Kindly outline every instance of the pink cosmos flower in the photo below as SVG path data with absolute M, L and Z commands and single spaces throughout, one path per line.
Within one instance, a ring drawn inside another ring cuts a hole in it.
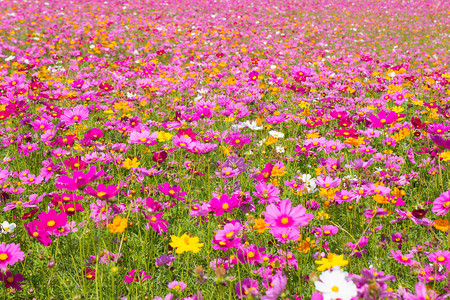
M 89 110 L 82 105 L 79 105 L 72 109 L 67 109 L 64 113 L 60 118 L 62 122 L 63 122 L 68 126 L 74 123 L 79 123 L 83 120 L 87 120 L 89 117 Z
M 433 203 L 432 212 L 436 213 L 436 215 L 446 215 L 450 209 L 450 190 L 449 190 L 439 195 L 439 197 L 435 199 Z
M 157 143 L 156 139 L 158 135 L 158 132 L 151 133 L 150 131 L 146 131 L 140 132 L 136 131 L 132 131 L 130 135 L 129 142 L 129 143 L 134 144 L 143 144 L 147 146 L 156 145 Z
M 402 254 L 400 250 L 394 251 L 392 248 L 391 250 L 391 256 L 398 262 L 402 264 L 410 266 L 417 262 L 413 260 L 412 261 L 413 255 L 414 254 Z
M 270 224 L 271 228 L 290 228 L 298 230 L 298 226 L 306 226 L 310 220 L 312 220 L 314 216 L 310 213 L 306 213 L 306 210 L 303 206 L 299 205 L 295 207 L 292 207 L 292 202 L 288 199 L 284 199 L 278 204 L 280 205 L 272 204 L 268 205 L 264 214 L 265 216 L 265 222 Z
M 13 243 L 9 244 L 1 243 L 0 246 L 0 270 L 5 271 L 7 270 L 7 266 L 9 265 L 13 265 L 17 262 L 23 260 L 25 256 L 23 252 L 22 252 L 20 248 L 20 244 L 17 244 Z
M 40 229 L 38 225 L 36 224 L 40 221 L 36 220 L 29 223 L 24 223 L 24 226 L 27 231 L 29 236 L 38 240 L 41 244 L 45 246 L 49 246 L 52 242 L 53 241 L 49 238 L 50 234 L 47 231 Z
M 281 192 L 278 188 L 271 184 L 268 184 L 264 182 L 260 182 L 255 185 L 256 191 L 257 192 L 253 192 L 254 195 L 259 198 L 258 204 L 259 203 L 274 203 L 279 201 L 280 199 L 277 195 Z
M 244 227 L 238 222 L 230 222 L 225 225 L 223 229 L 219 230 L 218 231 L 211 242 L 212 242 L 214 250 L 221 250 L 225 251 L 230 248 L 236 248 L 240 246 L 241 240 L 238 236 L 241 232 Z
M 168 284 L 169 289 L 171 289 L 179 292 L 180 291 L 184 290 L 187 286 L 187 284 L 181 281 L 174 281 Z
M 39 222 L 35 224 L 42 230 L 44 230 L 52 234 L 55 234 L 55 231 L 59 228 L 67 224 L 67 217 L 66 213 L 62 212 L 58 214 L 55 210 L 51 209 L 47 212 L 49 213 L 43 212 L 41 212 L 38 216 Z
M 146 271 L 140 271 L 138 275 L 135 274 L 137 270 L 136 269 L 132 269 L 132 270 L 128 272 L 128 277 L 126 274 L 124 277 L 124 282 L 127 283 L 145 281 L 152 278 L 152 276 L 150 275 L 146 275 Z
M 338 228 L 336 226 L 330 225 L 326 225 L 319 227 L 315 227 L 315 234 L 318 238 L 322 236 L 322 235 L 327 236 L 334 235 L 338 232 Z
M 187 191 L 183 192 L 180 192 L 181 190 L 180 186 L 175 185 L 171 187 L 169 183 L 167 182 L 166 182 L 162 185 L 158 185 L 158 187 L 159 191 L 165 195 L 166 195 L 178 200 L 184 200 L 184 198 L 183 198 L 187 193 Z
M 89 183 L 99 178 L 106 173 L 100 168 L 98 173 L 96 166 L 91 166 L 88 172 L 85 174 L 81 171 L 73 171 L 73 177 L 71 178 L 65 175 L 58 178 L 55 182 L 55 187 L 59 189 L 65 189 L 71 191 L 73 191 L 77 189 L 81 189 Z
M 255 245 L 252 244 L 247 247 L 241 247 L 237 252 L 237 257 L 241 263 L 247 263 L 251 265 L 255 265 L 256 264 L 261 263 L 262 256 L 265 250 L 267 250 L 263 247 L 259 248 Z
M 429 254 L 428 258 L 431 262 L 436 263 L 442 265 L 446 265 L 447 270 L 450 266 L 450 251 L 446 251 L 438 250 L 436 252 Z
M 245 298 L 249 298 L 253 299 L 260 294 L 258 290 L 259 286 L 259 282 L 257 280 L 249 278 L 245 278 L 237 283 L 235 288 L 235 292 L 237 295 L 239 299 Z
M 264 300 L 276 300 L 283 293 L 286 288 L 287 281 L 287 277 L 282 275 L 281 273 L 276 273 L 278 274 L 274 275 L 271 283 L 271 287 L 267 290 L 265 295 L 260 299 Z
M 239 202 L 236 195 L 234 193 L 230 198 L 227 194 L 223 194 L 220 198 L 215 197 L 211 199 L 210 204 L 210 210 L 215 212 L 216 216 L 221 216 L 225 212 L 229 212 L 231 215 L 233 209 L 239 206 Z
M 403 294 L 403 298 L 406 300 L 429 300 L 440 299 L 439 295 L 435 292 L 432 290 L 428 290 L 424 283 L 422 282 L 417 282 L 415 286 L 415 288 L 416 294 L 407 293 Z
M 160 217 L 165 213 L 163 212 L 159 212 L 159 213 L 152 215 L 148 215 L 144 213 L 145 217 L 148 221 L 146 228 L 147 230 L 151 227 L 152 227 L 154 231 L 161 235 L 162 233 L 161 234 L 162 231 L 167 232 L 168 230 L 168 221 L 165 220 Z
M 378 116 L 373 115 L 373 114 L 369 116 L 369 118 L 372 122 L 372 127 L 375 128 L 379 128 L 392 123 L 395 122 L 398 118 L 398 114 L 393 111 L 387 111 L 381 110 L 378 114 Z
M 111 185 L 107 186 L 102 183 L 100 183 L 99 185 L 98 183 L 96 190 L 91 187 L 92 186 L 87 186 L 84 190 L 84 192 L 95 197 L 105 200 L 106 199 L 110 199 L 116 196 L 120 191 L 119 187 L 114 185 Z
M 340 185 L 341 181 L 341 180 L 342 179 L 338 178 L 333 179 L 333 178 L 329 176 L 323 177 L 325 176 L 320 176 L 316 178 L 316 184 L 322 187 L 327 189 L 332 188 L 338 187 Z

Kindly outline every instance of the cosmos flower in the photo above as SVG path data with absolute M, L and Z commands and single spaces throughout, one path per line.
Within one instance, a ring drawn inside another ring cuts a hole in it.
M 171 235 L 171 241 L 170 246 L 176 249 L 176 254 L 181 254 L 185 252 L 189 252 L 196 253 L 200 252 L 200 248 L 204 245 L 203 243 L 199 243 L 199 238 L 197 237 L 192 237 L 188 235 L 185 233 L 180 237 L 174 236 L 176 235 Z
M 4 242 L 0 244 L 0 270 L 5 271 L 7 270 L 7 266 L 9 265 L 13 266 L 16 262 L 21 261 L 25 258 L 25 254 L 21 251 L 20 246 L 21 245 L 13 243 L 9 244 L 5 244 Z
M 322 295 L 324 300 L 335 300 L 333 299 L 349 300 L 357 296 L 357 289 L 356 285 L 352 282 L 348 280 L 348 273 L 343 271 L 338 267 L 336 267 L 332 270 L 328 270 L 321 273 L 319 280 L 314 283 L 316 290 L 323 294 Z

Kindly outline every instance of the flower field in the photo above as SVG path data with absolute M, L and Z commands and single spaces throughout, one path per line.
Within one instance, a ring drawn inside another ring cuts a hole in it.
M 45 1 L 5 0 L 0 3 L 0 288 L 1 299 L 294 299 L 445 299 L 450 293 L 450 1 L 303 0 L 233 1 L 179 0 Z

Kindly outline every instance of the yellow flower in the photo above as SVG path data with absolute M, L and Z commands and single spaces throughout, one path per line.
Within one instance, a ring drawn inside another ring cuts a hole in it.
M 344 259 L 344 255 L 337 255 L 332 253 L 328 253 L 327 258 L 323 258 L 320 260 L 316 260 L 315 263 L 320 265 L 322 265 L 317 268 L 318 271 L 324 271 L 336 266 L 346 266 L 348 263 L 348 261 Z
M 271 136 L 269 136 L 268 140 L 264 143 L 268 146 L 272 144 L 277 142 L 278 140 L 278 139 Z
M 173 135 L 168 132 L 160 131 L 158 134 L 157 138 L 159 142 L 163 142 L 171 140 Z
M 114 109 L 121 110 L 119 109 L 124 109 L 128 107 L 128 102 L 124 101 L 125 102 L 118 102 L 113 104 Z
M 287 167 L 283 166 L 280 168 L 276 165 L 272 168 L 271 175 L 275 177 L 278 176 L 282 176 L 287 173 L 286 168 Z
M 440 153 L 440 158 L 441 158 L 445 161 L 449 161 L 450 159 L 450 151 L 448 151 Z
M 258 233 L 264 233 L 266 229 L 268 229 L 270 228 L 268 223 L 265 223 L 265 220 L 261 218 L 259 219 L 255 219 L 255 225 L 253 225 L 253 230 L 257 230 Z
M 108 224 L 108 228 L 110 233 L 123 233 L 128 226 L 128 219 L 126 218 L 121 218 L 120 216 L 116 216 L 111 224 Z
M 205 244 L 199 242 L 199 238 L 197 237 L 192 237 L 186 234 L 186 233 L 179 237 L 172 235 L 171 237 L 172 243 L 171 241 L 170 245 L 172 248 L 176 248 L 176 253 L 179 254 L 186 252 L 190 252 L 197 253 L 199 252 L 201 247 Z
M 132 160 L 129 158 L 128 158 L 123 162 L 122 166 L 127 169 L 136 169 L 140 164 L 140 162 L 138 162 L 136 157 Z

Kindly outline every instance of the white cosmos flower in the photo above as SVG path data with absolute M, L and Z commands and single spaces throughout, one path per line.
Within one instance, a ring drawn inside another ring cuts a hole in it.
M 316 290 L 323 294 L 323 300 L 333 300 L 338 299 L 345 300 L 349 300 L 357 296 L 357 288 L 355 284 L 351 281 L 347 281 L 348 273 L 343 271 L 339 267 L 335 267 L 332 271 L 328 270 L 321 273 L 319 277 L 319 281 L 316 281 L 315 284 Z
M 269 131 L 269 135 L 270 135 L 275 138 L 280 139 L 278 138 L 283 138 L 284 136 L 284 134 L 280 132 L 274 130 L 270 130 L 272 131 Z
M 2 226 L 1 229 L 1 233 L 7 234 L 5 233 L 10 233 L 14 232 L 15 227 L 16 229 L 16 224 L 14 223 L 9 223 L 8 221 L 4 221 L 4 222 L 0 224 Z
M 245 125 L 252 130 L 259 130 L 263 129 L 263 126 L 258 126 L 256 121 L 255 120 L 251 121 L 247 121 L 242 124 Z
M 276 152 L 279 153 L 284 153 L 285 151 L 285 150 L 284 146 L 276 146 Z
M 309 193 L 313 193 L 313 192 L 317 191 L 316 184 L 316 182 L 314 178 L 309 174 L 302 174 L 300 177 L 300 178 L 305 185 Z

